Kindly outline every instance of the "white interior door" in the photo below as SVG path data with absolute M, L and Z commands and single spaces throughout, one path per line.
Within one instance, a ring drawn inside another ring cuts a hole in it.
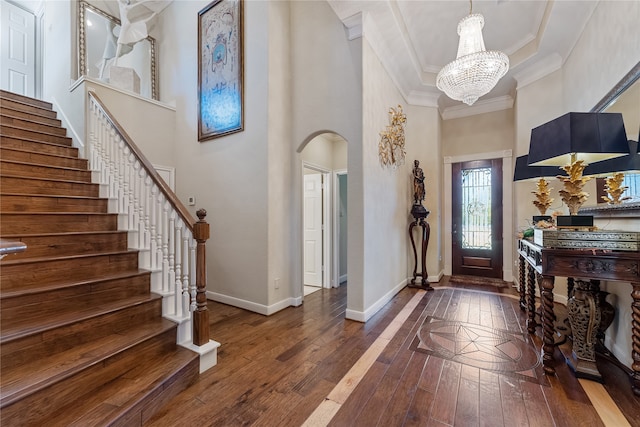
M 1 6 L 0 59 L 0 87 L 6 90 L 31 97 L 35 97 L 35 15 L 3 0 Z
M 322 254 L 323 250 L 322 241 L 323 232 L 322 227 L 322 174 L 312 174 L 304 175 L 304 273 L 304 284 L 315 286 L 322 286 Z

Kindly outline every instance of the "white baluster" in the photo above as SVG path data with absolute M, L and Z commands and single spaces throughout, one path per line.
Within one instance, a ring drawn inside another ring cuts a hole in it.
M 170 291 L 169 271 L 169 203 L 165 200 L 163 195 L 163 203 L 162 207 L 163 209 L 161 229 L 162 247 L 162 276 L 163 278 L 162 289 L 165 294 Z
M 136 173 L 135 168 L 135 155 L 131 151 L 128 158 L 128 185 L 129 189 L 128 194 L 129 198 L 128 211 L 128 230 L 135 230 L 135 215 L 136 211 L 135 206 L 135 177 Z
M 145 248 L 145 235 L 144 212 L 144 207 L 146 194 L 145 177 L 144 168 L 139 166 L 137 179 L 138 198 L 137 209 L 138 221 L 137 225 L 138 235 L 138 248 Z
M 151 248 L 151 240 L 150 217 L 150 211 L 152 204 L 151 191 L 152 181 L 145 168 L 141 170 L 145 173 L 144 174 L 145 196 L 143 200 L 144 226 L 144 231 L 143 248 Z
M 185 318 L 189 316 L 189 308 L 190 303 L 189 292 L 189 276 L 190 272 L 189 269 L 190 265 L 189 260 L 189 240 L 190 234 L 186 224 L 182 221 L 182 241 L 183 247 L 182 251 L 183 259 L 182 263 L 183 267 L 182 270 L 182 314 Z
M 157 219 L 156 215 L 158 207 L 157 198 L 158 189 L 156 185 L 151 188 L 150 207 L 150 267 L 153 271 L 157 269 L 157 245 L 158 241 L 157 228 Z
M 175 212 L 171 209 L 169 212 L 169 219 L 167 233 L 169 239 L 168 242 L 168 273 L 169 291 L 175 293 L 175 226 Z
M 196 253 L 197 243 L 191 235 L 190 241 L 191 245 L 190 246 L 190 282 L 189 286 L 190 296 L 190 304 L 189 311 L 191 312 L 195 311 L 196 307 L 197 286 L 196 281 Z
M 175 237 L 175 287 L 174 291 L 175 299 L 175 314 L 181 318 L 183 314 L 182 309 L 182 245 L 181 233 L 182 229 L 182 220 L 178 218 L 175 222 L 175 231 L 174 229 Z
M 110 126 L 108 135 L 109 135 L 107 154 L 108 165 L 109 187 L 109 198 L 113 200 L 116 196 L 116 179 L 115 181 L 116 174 L 115 155 L 114 151 L 116 143 L 116 134 L 114 129 Z

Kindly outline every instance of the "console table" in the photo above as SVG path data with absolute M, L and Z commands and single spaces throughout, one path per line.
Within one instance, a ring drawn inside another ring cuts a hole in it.
M 528 311 L 527 327 L 530 333 L 535 332 L 535 286 L 536 276 L 539 275 L 541 292 L 543 344 L 542 353 L 545 374 L 555 375 L 553 363 L 554 341 L 555 330 L 554 325 L 555 320 L 553 291 L 555 276 L 580 279 L 616 281 L 630 283 L 632 288 L 632 372 L 631 377 L 632 389 L 635 395 L 640 396 L 640 252 L 635 252 L 575 249 L 562 249 L 544 248 L 521 238 L 518 242 L 518 251 L 520 259 L 520 304 L 522 309 Z M 525 291 L 525 276 L 527 276 L 527 290 Z M 526 263 L 528 270 L 528 274 L 523 270 Z

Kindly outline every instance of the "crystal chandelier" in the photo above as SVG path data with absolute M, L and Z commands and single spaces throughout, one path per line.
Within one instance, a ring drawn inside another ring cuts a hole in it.
M 473 14 L 471 9 L 469 15 L 460 20 L 456 31 L 460 37 L 456 60 L 444 66 L 437 76 L 436 81 L 437 88 L 443 91 L 452 99 L 461 101 L 468 105 L 472 105 L 479 97 L 487 93 L 495 86 L 499 79 L 505 75 L 509 67 L 509 60 L 506 54 L 498 51 L 486 51 L 482 34 L 482 29 L 484 25 L 484 17 L 480 14 Z

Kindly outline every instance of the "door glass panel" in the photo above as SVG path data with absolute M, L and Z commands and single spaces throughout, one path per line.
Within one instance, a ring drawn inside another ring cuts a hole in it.
M 462 247 L 465 249 L 483 249 L 492 250 L 491 235 L 491 168 L 477 168 L 475 169 L 462 169 L 462 222 L 461 226 L 462 236 Z

